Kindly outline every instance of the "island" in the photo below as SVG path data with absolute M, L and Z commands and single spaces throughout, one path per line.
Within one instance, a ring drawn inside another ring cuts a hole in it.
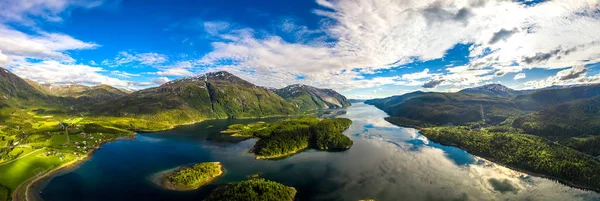
M 230 125 L 223 133 L 231 134 L 235 136 L 255 137 L 259 139 L 254 146 L 251 152 L 255 154 L 257 159 L 269 159 L 286 157 L 308 148 L 312 148 L 320 150 L 341 151 L 349 149 L 353 143 L 351 139 L 342 133 L 344 131 L 349 128 L 352 123 L 350 119 L 344 118 L 322 119 L 314 117 L 303 117 L 294 119 L 286 119 L 270 124 L 265 123 L 244 125 L 238 124 Z
M 244 181 L 225 185 L 218 188 L 208 196 L 204 201 L 219 201 L 223 200 L 234 201 L 293 201 L 297 191 L 293 188 L 276 182 L 263 179 L 251 179 Z
M 456 146 L 471 153 L 518 170 L 534 175 L 554 179 L 566 184 L 580 188 L 593 190 L 600 193 L 600 174 L 597 173 L 600 169 L 600 161 L 593 158 L 587 155 L 562 145 L 534 135 L 504 132 L 496 132 L 483 129 L 473 129 L 462 127 L 435 127 L 422 129 L 421 133 L 429 139 L 444 145 Z
M 160 172 L 151 177 L 152 182 L 157 185 L 168 190 L 183 191 L 195 190 L 212 181 L 216 178 L 220 176 L 224 173 L 223 168 L 220 162 L 205 162 L 188 166 L 184 166 Z

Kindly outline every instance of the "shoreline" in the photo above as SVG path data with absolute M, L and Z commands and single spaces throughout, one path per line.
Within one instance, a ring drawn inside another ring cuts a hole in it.
M 567 180 L 552 176 L 534 172 L 502 163 L 494 159 L 482 155 L 476 154 L 464 148 L 453 143 L 444 143 L 432 140 L 427 138 L 429 140 L 442 145 L 456 147 L 461 149 L 472 155 L 494 163 L 506 168 L 532 176 L 543 178 L 551 180 L 556 181 L 564 185 L 586 191 L 592 191 L 600 194 L 600 189 L 593 188 L 575 184 Z M 426 136 L 421 133 L 421 130 L 426 128 L 412 125 L 404 125 L 390 121 L 386 118 L 383 118 L 388 122 L 392 124 L 397 126 L 417 129 L 421 135 Z
M 149 130 L 131 131 L 134 133 L 130 135 L 121 136 L 117 137 L 113 140 L 105 143 L 98 147 L 93 151 L 87 154 L 85 157 L 68 162 L 55 168 L 50 170 L 42 175 L 37 177 L 35 176 L 27 180 L 19 185 L 12 193 L 12 201 L 44 201 L 38 193 L 35 193 L 42 191 L 50 180 L 63 173 L 68 173 L 72 167 L 74 167 L 87 160 L 99 149 L 106 144 L 117 141 L 122 140 L 128 140 L 133 138 L 141 132 L 144 133 L 150 133 L 164 131 L 174 129 L 180 126 L 197 124 L 202 122 L 206 120 L 214 120 L 212 119 L 203 119 L 205 120 L 196 121 L 180 124 L 174 125 L 168 128 L 155 130 Z
M 212 182 L 219 177 L 220 177 L 225 174 L 225 170 L 221 162 L 215 162 L 219 164 L 220 174 L 214 177 L 208 179 L 193 187 L 181 186 L 175 185 L 170 183 L 165 180 L 165 177 L 170 174 L 183 168 L 188 167 L 188 165 L 184 165 L 169 169 L 158 172 L 154 174 L 149 177 L 149 181 L 156 186 L 161 188 L 162 189 L 174 191 L 191 191 L 196 190 L 206 185 L 207 184 Z
M 572 182 L 556 177 L 539 173 L 537 173 L 527 170 L 509 165 L 507 165 L 489 157 L 487 157 L 475 154 L 468 150 L 456 145 L 438 142 L 431 140 L 432 141 L 440 144 L 446 146 L 450 146 L 459 148 L 474 156 L 481 158 L 485 160 L 489 161 L 506 168 L 532 176 L 543 178 L 551 180 L 556 181 L 566 186 L 567 186 L 579 189 L 585 191 L 592 191 L 598 193 L 600 193 L 600 189 L 596 189 L 591 187 L 588 187 L 572 183 Z
M 270 156 L 259 156 L 255 154 L 255 159 L 259 160 L 270 159 L 278 159 L 285 158 L 292 155 L 296 154 L 305 150 L 308 149 L 308 146 L 305 147 L 301 149 L 296 150 L 292 152 L 284 153 L 286 154 L 281 154 Z M 252 150 L 249 152 L 253 153 Z
M 552 176 L 534 172 L 520 168 L 510 165 L 505 164 L 500 162 L 495 159 L 485 156 L 481 154 L 476 154 L 471 151 L 464 148 L 453 143 L 445 143 L 437 141 L 432 140 L 428 138 L 427 139 L 433 142 L 438 143 L 444 146 L 448 146 L 455 147 L 459 148 L 472 155 L 494 163 L 503 167 L 532 176 L 543 178 L 551 180 L 556 181 L 566 186 L 578 189 L 585 191 L 592 191 L 600 194 L 600 189 L 575 184 L 567 180 Z M 428 137 L 422 134 L 421 135 Z
M 94 152 L 103 146 L 104 144 L 93 151 L 89 153 L 86 157 L 69 162 L 52 169 L 40 176 L 35 176 L 30 178 L 22 183 L 11 193 L 12 201 L 44 201 L 39 194 L 35 193 L 41 191 L 47 184 L 50 180 L 59 175 L 59 173 L 67 173 L 71 167 L 73 167 L 85 161 L 92 156 Z M 132 138 L 141 133 L 151 133 L 175 129 L 177 127 L 196 124 L 209 120 L 218 120 L 221 118 L 209 118 L 207 119 L 197 120 L 190 122 L 180 124 L 176 124 L 166 128 L 151 130 L 132 130 L 133 134 L 129 135 L 116 137 L 114 140 L 106 142 L 105 144 L 123 139 L 124 138 Z M 287 117 L 300 116 L 298 115 L 271 115 L 273 116 L 250 117 L 240 117 L 228 118 L 231 119 L 261 119 L 266 118 Z M 301 150 L 288 154 L 289 155 L 299 152 Z
M 472 155 L 492 162 L 506 168 L 532 176 L 538 177 L 551 180 L 556 181 L 564 185 L 586 191 L 592 191 L 600 194 L 600 189 L 575 184 L 567 180 L 552 176 L 534 172 L 520 168 L 505 164 L 497 161 L 497 160 L 481 155 L 476 154 L 464 148 L 453 143 L 444 143 L 432 140 L 428 138 L 427 139 L 433 142 L 446 146 L 456 147 L 463 150 Z M 388 122 L 394 125 L 402 127 L 411 128 L 417 129 L 421 135 L 426 136 L 421 133 L 422 127 L 411 125 L 405 125 L 393 122 L 388 120 L 388 118 L 383 118 Z
M 84 157 L 68 162 L 57 167 L 47 172 L 40 176 L 31 178 L 22 183 L 17 187 L 13 193 L 12 201 L 43 201 L 42 197 L 36 192 L 40 192 L 54 177 L 59 176 L 64 173 L 69 173 L 70 169 L 78 165 L 82 162 L 87 161 L 95 151 L 95 150 Z

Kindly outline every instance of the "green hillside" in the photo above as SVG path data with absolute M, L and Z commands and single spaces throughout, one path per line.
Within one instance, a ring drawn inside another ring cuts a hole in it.
M 141 118 L 164 122 L 171 124 L 180 124 L 214 118 L 237 118 L 260 117 L 297 114 L 298 110 L 273 92 L 245 81 L 227 72 L 217 72 L 195 77 L 179 79 L 154 88 L 137 91 L 112 101 L 99 103 L 93 107 L 91 113 L 106 116 Z
M 518 118 L 514 121 L 513 126 L 524 130 L 529 133 L 541 136 L 550 137 L 584 137 L 590 135 L 600 135 L 600 97 L 590 98 L 566 102 L 545 108 L 532 114 Z
M 366 103 L 374 105 L 383 110 L 391 116 L 390 120 L 397 124 L 404 125 L 410 125 L 420 127 L 425 127 L 433 125 L 463 125 L 469 123 L 473 123 L 482 122 L 488 124 L 497 124 L 505 120 L 510 116 L 519 115 L 522 113 L 509 99 L 501 97 L 478 94 L 458 93 L 410 93 L 402 96 L 391 97 L 387 99 L 368 101 Z

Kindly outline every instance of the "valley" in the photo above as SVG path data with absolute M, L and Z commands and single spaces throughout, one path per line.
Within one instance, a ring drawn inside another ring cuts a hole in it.
M 349 152 L 359 138 L 351 137 L 354 119 L 340 118 L 353 114 L 347 114 L 352 102 L 362 105 L 360 101 L 347 99 L 333 90 L 320 89 L 305 85 L 293 85 L 280 89 L 269 89 L 255 85 L 226 72 L 216 72 L 175 80 L 156 87 L 133 92 L 105 86 L 51 86 L 22 79 L 4 70 L 3 98 L 0 116 L 5 122 L 0 129 L 1 139 L 0 177 L 4 199 L 23 200 L 39 199 L 35 192 L 45 192 L 38 181 L 52 182 L 56 169 L 69 169 L 93 159 L 97 152 L 113 143 L 122 144 L 116 139 L 136 139 L 140 133 L 161 132 L 217 120 L 242 120 L 246 122 L 217 127 L 210 125 L 205 127 L 218 135 L 203 140 L 233 143 L 245 143 L 248 139 L 256 141 L 240 153 L 253 155 L 253 159 L 288 160 L 319 150 L 335 155 L 339 151 Z M 565 184 L 584 189 L 598 190 L 596 183 L 600 162 L 594 156 L 597 147 L 596 118 L 600 116 L 593 106 L 598 105 L 596 97 L 600 92 L 595 85 L 533 91 L 518 91 L 497 85 L 488 85 L 455 93 L 414 92 L 382 99 L 366 100 L 389 115 L 379 117 L 397 125 L 421 129 L 423 136 L 442 145 L 457 146 L 469 152 L 518 170 L 560 181 Z M 219 179 L 231 177 L 226 175 L 201 182 L 201 192 L 225 185 Z M 259 183 L 278 189 L 279 184 L 250 180 L 243 185 L 253 185 Z M 317 119 L 316 114 L 329 118 Z M 37 190 L 30 189 L 33 181 Z M 234 195 L 223 190 L 224 195 Z M 278 119 L 261 122 L 270 118 Z M 297 195 L 294 189 L 292 196 Z
M 112 87 L 107 85 L 90 86 L 78 85 L 58 85 L 40 84 L 30 80 L 24 80 L 4 69 L 0 69 L 0 143 L 0 186 L 4 193 L 0 194 L 0 200 L 17 199 L 24 200 L 24 192 L 32 178 L 45 175 L 69 164 L 76 164 L 87 159 L 92 153 L 103 145 L 121 137 L 132 136 L 139 132 L 152 132 L 174 128 L 176 126 L 190 124 L 212 119 L 261 118 L 307 114 L 311 114 L 320 109 L 351 105 L 344 97 L 331 90 L 321 91 L 315 87 L 310 88 L 316 102 L 308 106 L 301 107 L 292 103 L 299 99 L 295 91 L 287 91 L 289 96 L 284 99 L 269 89 L 254 85 L 227 72 L 217 72 L 173 81 L 157 87 L 133 92 Z M 20 188 L 24 191 L 14 191 Z

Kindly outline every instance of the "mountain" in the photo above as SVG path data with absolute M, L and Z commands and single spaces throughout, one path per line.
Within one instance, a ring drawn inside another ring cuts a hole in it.
M 385 111 L 389 108 L 393 107 L 404 102 L 406 100 L 408 100 L 415 97 L 426 94 L 430 94 L 432 92 L 428 92 L 416 91 L 415 92 L 405 93 L 407 94 L 393 96 L 385 98 L 373 99 L 365 101 L 366 105 L 367 104 L 373 105 Z
M 66 100 L 70 100 L 68 98 L 73 98 L 76 100 L 71 100 L 71 102 L 80 103 L 87 103 L 91 101 L 105 101 L 110 100 L 124 96 L 132 92 L 130 92 L 107 85 L 102 84 L 94 86 L 88 86 L 77 84 L 39 84 L 38 90 L 50 95 L 67 98 Z M 37 82 L 29 81 L 30 84 L 35 85 Z
M 518 96 L 514 98 L 514 102 L 523 110 L 532 111 L 537 111 L 549 106 L 573 100 L 589 98 L 600 95 L 600 84 L 595 84 L 591 85 L 574 86 L 565 88 L 549 89 L 538 90 L 532 93 Z
M 179 79 L 164 84 L 158 87 L 137 91 L 112 101 L 99 104 L 94 107 L 93 112 L 106 115 L 119 116 L 145 117 L 160 120 L 168 121 L 172 123 L 182 123 L 211 118 L 232 118 L 259 117 L 279 115 L 288 115 L 297 113 L 297 109 L 273 92 L 267 89 L 255 85 L 225 71 L 221 71 L 198 76 Z
M 28 83 L 28 82 L 9 71 L 5 69 L 0 67 L 0 109 L 10 106 L 37 105 L 55 104 L 55 100 L 43 93 L 38 90 L 33 86 Z
M 482 86 L 464 89 L 458 92 L 462 93 L 483 94 L 490 95 L 505 96 L 503 97 L 510 96 L 522 95 L 525 94 L 530 93 L 530 91 L 521 91 L 512 89 L 500 84 L 488 84 Z
M 300 111 L 307 111 L 321 109 L 325 109 L 340 108 L 350 106 L 351 104 L 346 97 L 340 94 L 333 90 L 329 89 L 321 89 L 307 85 L 295 84 L 296 85 L 291 85 L 281 89 L 275 90 L 278 95 L 295 105 Z
M 408 126 L 424 127 L 438 125 L 461 125 L 478 122 L 485 122 L 491 124 L 496 124 L 505 120 L 509 117 L 514 115 L 518 115 L 522 113 L 510 100 L 502 97 L 479 94 L 461 93 L 416 92 L 405 94 L 406 95 L 392 97 L 384 99 L 372 100 L 365 102 L 383 110 L 391 116 L 387 120 L 399 125 Z

